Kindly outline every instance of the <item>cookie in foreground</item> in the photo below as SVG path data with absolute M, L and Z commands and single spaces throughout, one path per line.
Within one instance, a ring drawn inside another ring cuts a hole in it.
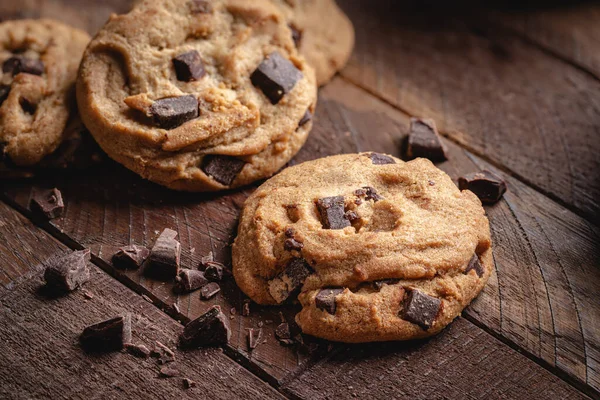
M 406 162 L 384 154 L 363 153 L 334 156 L 303 163 L 286 169 L 260 186 L 246 201 L 233 247 L 233 273 L 239 287 L 254 301 L 261 304 L 281 304 L 298 298 L 303 308 L 295 318 L 304 333 L 335 341 L 356 342 L 403 340 L 426 337 L 438 333 L 456 317 L 482 290 L 492 272 L 493 265 L 489 224 L 480 200 L 469 190 L 460 191 L 448 176 L 424 158 Z

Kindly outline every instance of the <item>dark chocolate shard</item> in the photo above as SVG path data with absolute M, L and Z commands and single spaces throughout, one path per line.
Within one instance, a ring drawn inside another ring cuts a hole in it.
M 145 359 L 149 357 L 151 352 L 150 351 L 145 345 L 130 344 L 126 344 L 125 347 L 127 351 L 128 352 L 136 357 Z
M 370 152 L 369 157 L 371 160 L 373 165 L 377 165 L 394 164 L 396 163 L 394 159 L 391 157 L 384 154 L 376 153 L 371 153 Z
M 121 248 L 113 255 L 112 260 L 113 265 L 118 268 L 123 269 L 138 269 L 149 255 L 150 251 L 146 247 L 135 245 L 130 245 Z
M 279 324 L 275 330 L 275 335 L 277 339 L 281 340 L 290 339 L 291 335 L 290 328 L 288 323 L 282 322 L 284 323 Z
M 174 291 L 178 293 L 184 293 L 194 291 L 203 287 L 209 283 L 209 280 L 205 277 L 205 273 L 198 270 L 184 269 L 179 272 L 178 279 L 174 287 Z
M 425 330 L 429 329 L 435 321 L 441 307 L 441 300 L 416 289 L 407 290 L 400 314 L 401 318 L 418 325 Z
M 213 252 L 211 251 L 205 256 L 203 256 L 201 257 L 200 266 L 201 269 L 205 269 L 208 265 L 209 262 L 211 262 L 215 261 L 214 258 Z
M 50 260 L 44 274 L 44 278 L 48 287 L 54 290 L 65 292 L 74 290 L 82 285 L 90 279 L 90 273 L 87 264 L 90 260 L 90 250 L 86 249 L 79 251 L 75 251 L 63 257 L 55 258 Z
M 61 192 L 56 188 L 46 190 L 34 190 L 30 203 L 30 208 L 32 212 L 42 215 L 49 219 L 57 218 L 61 216 L 64 210 L 64 205 Z
M 247 334 L 248 346 L 250 350 L 252 350 L 256 348 L 260 342 L 262 338 L 262 330 L 261 328 L 257 329 L 250 328 L 249 330 L 248 328 L 248 336 Z
M 9 85 L 0 84 L 0 106 L 2 105 L 4 101 L 8 98 L 11 88 L 11 86 Z
M 295 67 L 290 61 L 286 59 L 278 52 L 273 52 L 262 61 L 262 62 L 252 74 L 251 79 L 252 84 L 262 90 L 264 94 L 268 97 L 272 104 L 277 104 L 285 95 L 291 91 L 298 81 L 303 78 L 302 72 Z
M 22 56 L 15 56 L 8 59 L 4 62 L 2 67 L 3 73 L 7 74 L 11 74 L 14 76 L 20 73 L 24 73 L 41 76 L 44 72 L 44 64 L 41 60 L 37 59 L 33 59 Z
M 288 299 L 293 293 L 300 289 L 306 278 L 314 272 L 313 270 L 305 260 L 301 258 L 294 258 L 289 262 L 284 270 L 275 278 L 269 281 L 269 292 L 277 303 L 281 303 Z
M 335 196 L 333 197 L 329 197 L 318 199 L 316 203 L 323 228 L 328 229 L 342 229 L 352 224 L 344 217 L 345 211 L 344 196 Z
M 330 314 L 334 315 L 336 311 L 337 307 L 336 300 L 335 298 L 345 290 L 342 288 L 325 288 L 320 291 L 315 298 L 315 303 L 316 307 L 322 310 L 326 311 Z
M 296 27 L 295 25 L 291 24 L 288 25 L 291 31 L 292 40 L 293 40 L 296 47 L 297 48 L 299 48 L 301 44 L 302 40 L 303 32 Z
M 304 244 L 300 241 L 292 237 L 291 238 L 287 238 L 284 242 L 284 249 L 287 251 L 294 251 L 292 250 L 301 251 L 304 246 Z
M 162 365 L 168 363 L 175 361 L 175 353 L 169 348 L 163 344 L 159 341 L 156 341 L 154 350 L 150 353 L 152 357 L 158 358 L 158 363 Z
M 183 384 L 185 389 L 189 389 L 197 386 L 197 383 L 194 381 L 188 378 L 184 378 L 183 380 Z
M 212 5 L 210 4 L 210 0 L 191 0 L 190 5 L 191 12 L 194 14 L 199 14 L 208 13 L 212 12 Z
M 202 287 L 201 290 L 200 296 L 203 300 L 207 300 L 213 297 L 221 291 L 220 286 L 216 283 L 215 282 L 211 282 Z
M 196 319 L 188 323 L 180 336 L 179 341 L 180 347 L 185 348 L 196 348 L 206 346 L 222 345 L 227 344 L 231 335 L 228 318 L 222 312 L 220 306 L 213 306 L 205 313 Z
M 355 211 L 349 210 L 344 214 L 344 218 L 345 218 L 352 223 L 353 222 L 361 218 L 359 216 Z
M 160 376 L 165 378 L 176 377 L 180 375 L 180 371 L 177 369 L 169 365 L 165 366 L 163 366 L 160 370 Z
M 383 279 L 381 280 L 373 281 L 373 287 L 378 290 L 382 290 L 380 289 L 385 285 L 390 285 L 398 283 L 399 280 L 397 279 Z
M 480 172 L 471 173 L 459 178 L 458 182 L 460 190 L 470 190 L 485 204 L 493 204 L 500 200 L 507 189 L 505 181 L 503 179 L 489 171 L 484 170 Z
M 193 50 L 176 56 L 176 57 L 172 59 L 178 80 L 186 82 L 195 81 L 200 79 L 206 75 L 206 71 L 202 60 L 198 51 Z
M 169 280 L 175 278 L 179 272 L 181 247 L 179 242 L 175 239 L 178 233 L 170 229 L 166 228 L 157 239 L 149 255 L 146 270 L 146 274 L 160 280 Z
M 306 110 L 305 114 L 303 116 L 299 122 L 298 125 L 298 127 L 302 127 L 303 126 L 311 120 L 312 120 L 313 116 L 313 114 L 309 111 L 311 110 Z
M 365 189 L 365 200 L 372 200 L 376 202 L 383 199 L 383 197 L 377 193 L 377 192 L 374 188 L 370 187 L 363 187 L 364 191 Z
M 193 95 L 184 95 L 184 96 L 165 98 L 161 99 L 155 101 L 150 108 L 150 113 L 154 122 L 158 127 L 169 130 L 177 127 L 199 116 L 199 107 L 197 98 Z
M 222 280 L 227 273 L 227 268 L 221 263 L 214 261 L 207 263 L 205 271 L 205 275 L 207 279 L 211 281 L 218 282 Z
M 208 155 L 203 158 L 201 166 L 202 171 L 207 175 L 211 177 L 218 182 L 226 186 L 230 186 L 243 168 L 246 162 L 234 157 L 221 155 Z
M 244 300 L 242 307 L 242 315 L 245 316 L 249 316 L 251 311 L 250 308 L 250 300 Z
M 407 156 L 411 158 L 423 157 L 435 162 L 438 161 L 443 161 L 447 159 L 445 147 L 441 140 L 434 121 L 430 119 L 411 118 L 409 135 L 408 139 Z
M 88 352 L 102 352 L 119 351 L 127 344 L 131 342 L 131 318 L 128 313 L 127 315 L 118 317 L 96 324 L 86 327 L 81 335 L 79 339 L 83 349 Z
M 483 267 L 477 255 L 475 253 L 469 262 L 466 269 L 465 269 L 464 273 L 467 274 L 472 270 L 474 270 L 478 276 L 479 277 L 481 278 L 484 274 L 485 272 Z

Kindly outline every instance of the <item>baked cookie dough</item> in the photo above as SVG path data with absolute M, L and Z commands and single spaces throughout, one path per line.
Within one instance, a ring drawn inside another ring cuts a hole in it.
M 68 121 L 76 114 L 74 90 L 78 67 L 84 50 L 90 37 L 84 32 L 52 20 L 42 19 L 40 20 L 15 20 L 0 23 L 0 64 L 2 68 L 0 75 L 0 162 L 20 167 L 28 167 L 38 164 L 42 159 L 56 150 L 62 142 Z
M 295 318 L 304 333 L 335 341 L 360 342 L 402 340 L 427 337 L 437 333 L 453 320 L 481 291 L 492 272 L 493 265 L 489 224 L 480 201 L 470 190 L 460 191 L 448 176 L 425 158 L 404 162 L 391 156 L 375 153 L 363 153 L 327 157 L 288 168 L 259 187 L 246 201 L 233 247 L 233 271 L 237 284 L 251 299 L 260 304 L 278 304 L 298 298 L 303 308 Z
M 145 178 L 173 189 L 191 191 L 213 191 L 242 186 L 275 173 L 293 157 L 307 139 L 317 98 L 314 70 L 307 64 L 294 45 L 290 29 L 280 9 L 269 0 L 148 0 L 139 2 L 130 13 L 112 17 L 91 42 L 83 57 L 77 87 L 77 98 L 83 120 L 95 139 L 109 156 Z

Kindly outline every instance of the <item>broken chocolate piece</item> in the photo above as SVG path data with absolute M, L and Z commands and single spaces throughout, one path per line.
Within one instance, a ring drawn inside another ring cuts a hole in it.
M 373 165 L 396 164 L 394 163 L 396 163 L 393 158 L 384 154 L 376 153 L 370 153 L 369 157 L 371 160 Z
M 175 353 L 169 348 L 160 342 L 156 340 L 154 349 L 151 353 L 152 357 L 158 358 L 158 363 L 162 365 L 168 363 L 175 361 Z
M 480 171 L 482 172 L 471 173 L 459 178 L 458 182 L 460 190 L 470 190 L 485 204 L 493 204 L 500 200 L 500 199 L 507 189 L 505 181 L 498 176 L 487 170 Z
M 149 255 L 150 251 L 146 248 L 142 246 L 134 245 L 129 245 L 120 249 L 113 255 L 112 260 L 113 265 L 118 268 L 123 269 L 138 269 Z
M 373 281 L 373 285 L 375 289 L 380 290 L 385 285 L 390 285 L 398 283 L 400 281 L 397 279 L 385 279 L 381 280 Z
M 467 274 L 472 270 L 474 270 L 478 276 L 479 277 L 481 278 L 484 274 L 485 272 L 483 267 L 479 260 L 479 259 L 477 255 L 475 253 L 469 262 L 466 269 L 465 269 L 464 273 Z
M 181 248 L 180 243 L 175 239 L 178 233 L 170 229 L 166 228 L 157 239 L 149 255 L 146 270 L 147 274 L 157 279 L 164 280 L 169 280 L 174 278 L 178 275 L 180 263 L 180 258 Z
M 363 187 L 363 188 L 365 195 L 365 200 L 372 200 L 376 202 L 383 199 L 383 197 L 378 194 L 374 188 L 370 187 L 366 186 L 368 187 Z
M 127 351 L 128 352 L 136 357 L 141 358 L 148 358 L 150 355 L 150 350 L 144 345 L 126 344 L 125 347 Z
M 172 60 L 176 72 L 177 78 L 180 81 L 188 82 L 198 80 L 203 77 L 206 73 L 204 66 L 199 53 L 195 50 L 193 50 L 179 55 Z
M 203 300 L 207 300 L 213 297 L 220 292 L 220 287 L 217 283 L 213 282 L 211 282 L 202 287 L 201 290 L 200 296 Z
M 279 275 L 269 282 L 269 292 L 277 303 L 281 303 L 290 297 L 291 294 L 300 289 L 307 277 L 314 272 L 313 270 L 305 260 L 301 258 L 294 258 L 288 263 L 286 267 Z
M 305 113 L 299 122 L 298 125 L 298 127 L 302 127 L 303 126 L 311 120 L 313 116 L 309 109 Z
M 7 99 L 11 89 L 11 86 L 2 84 L 0 84 L 0 107 L 6 99 Z
M 3 73 L 7 74 L 11 74 L 14 76 L 20 73 L 24 73 L 41 76 L 44 72 L 44 64 L 41 60 L 37 59 L 33 59 L 22 56 L 17 56 L 7 59 L 3 64 Z
M 192 0 L 190 3 L 191 12 L 194 14 L 206 13 L 210 13 L 212 11 L 212 7 L 209 0 Z
M 282 340 L 286 340 L 291 338 L 290 327 L 289 329 L 289 324 L 284 322 L 284 323 L 279 324 L 275 330 L 275 335 L 277 339 Z
M 252 328 L 248 329 L 248 336 L 247 334 L 248 346 L 250 350 L 251 350 L 256 348 L 260 342 L 262 338 L 262 329 L 255 329 Z
M 246 162 L 234 157 L 221 155 L 208 155 L 203 158 L 201 166 L 202 171 L 207 175 L 211 177 L 218 182 L 226 186 L 230 186 L 243 168 Z
M 296 47 L 297 48 L 299 48 L 301 44 L 303 33 L 302 31 L 298 29 L 295 25 L 291 24 L 288 25 L 291 31 L 291 35 L 293 40 Z
M 206 256 L 202 256 L 201 258 L 200 265 L 201 270 L 203 268 L 205 269 L 208 265 L 209 262 L 213 262 L 214 260 L 214 256 L 212 251 L 210 251 Z
M 222 313 L 219 306 L 213 306 L 204 314 L 187 324 L 180 337 L 179 343 L 181 348 L 196 348 L 204 346 L 210 346 L 227 344 L 231 334 L 227 317 Z
M 299 251 L 304 247 L 304 244 L 294 238 L 289 238 L 284 241 L 284 248 L 286 251 L 290 251 L 294 250 Z
M 185 389 L 189 389 L 197 386 L 196 382 L 188 378 L 183 378 L 183 384 Z
M 401 318 L 418 325 L 423 329 L 426 330 L 430 328 L 438 314 L 441 307 L 441 300 L 416 289 L 408 290 L 400 313 Z
M 90 250 L 86 249 L 79 251 L 75 251 L 63 257 L 52 259 L 46 269 L 44 274 L 44 278 L 48 287 L 60 291 L 73 291 L 89 280 L 90 274 L 87 264 L 90 260 Z
M 328 229 L 342 229 L 352 224 L 344 217 L 345 211 L 344 196 L 335 196 L 333 197 L 329 197 L 318 199 L 316 203 L 323 228 Z
M 361 219 L 355 211 L 348 210 L 344 215 L 344 219 L 345 218 L 352 223 L 353 222 L 359 219 Z
M 249 316 L 250 314 L 250 301 L 245 299 L 242 308 L 242 315 L 245 316 Z
M 208 280 L 216 282 L 221 281 L 226 273 L 226 267 L 222 264 L 218 262 L 213 261 L 207 263 L 205 271 L 205 275 Z
M 184 269 L 179 272 L 178 278 L 179 278 L 174 287 L 174 291 L 178 293 L 184 293 L 193 291 L 201 288 L 208 284 L 209 280 L 205 277 L 205 273 L 201 271 L 188 269 Z
M 447 159 L 445 146 L 442 142 L 436 127 L 435 122 L 431 119 L 427 119 L 411 118 L 409 135 L 408 139 L 407 156 L 410 158 L 424 157 L 432 161 L 443 161 Z
M 289 238 L 293 238 L 295 234 L 295 232 L 294 228 L 290 227 L 288 227 L 284 232 L 285 236 Z
M 83 349 L 88 352 L 105 352 L 121 350 L 127 344 L 131 342 L 131 317 L 128 313 L 127 315 L 118 317 L 96 324 L 86 327 L 81 335 L 79 339 Z
M 272 104 L 277 104 L 283 96 L 291 91 L 298 81 L 303 78 L 302 72 L 295 67 L 290 61 L 286 59 L 278 52 L 273 52 L 262 61 L 262 62 L 252 74 L 251 79 L 252 84 L 262 90 L 264 94 L 268 97 Z
M 320 291 L 315 298 L 315 303 L 316 307 L 329 313 L 333 315 L 335 314 L 337 306 L 335 299 L 337 295 L 341 294 L 344 290 L 343 288 L 325 288 Z
M 180 371 L 177 369 L 168 365 L 163 367 L 160 370 L 160 376 L 165 378 L 176 377 L 180 375 Z
M 184 96 L 165 98 L 161 99 L 155 101 L 150 108 L 150 113 L 154 122 L 158 127 L 169 130 L 177 127 L 199 116 L 199 108 L 197 98 L 193 95 L 184 95 Z
M 56 188 L 48 190 L 35 190 L 30 201 L 30 209 L 36 213 L 44 216 L 49 219 L 53 219 L 61 216 L 64 210 L 64 205 L 61 192 Z

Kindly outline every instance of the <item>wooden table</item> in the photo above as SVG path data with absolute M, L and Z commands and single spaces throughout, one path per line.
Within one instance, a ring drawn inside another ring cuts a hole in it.
M 514 10 L 508 8 L 451 10 L 445 1 L 424 11 L 415 6 L 418 2 L 344 0 L 341 4 L 356 25 L 357 44 L 349 65 L 320 92 L 316 123 L 310 138 L 293 163 L 334 154 L 371 150 L 399 154 L 410 116 L 434 117 L 449 149 L 449 160 L 439 165 L 453 178 L 485 167 L 505 177 L 509 190 L 500 203 L 486 208 L 494 241 L 495 272 L 482 294 L 448 329 L 429 341 L 352 346 L 319 342 L 316 350 L 281 346 L 274 336 L 281 308 L 253 306 L 251 316 L 240 316 L 244 296 L 231 280 L 224 284 L 221 296 L 202 302 L 197 293 L 175 296 L 170 284 L 158 283 L 138 273 L 115 270 L 109 260 L 118 247 L 132 243 L 150 246 L 164 227 L 177 230 L 183 247 L 182 264 L 193 268 L 211 250 L 219 261 L 230 263 L 230 249 L 240 209 L 253 188 L 220 194 L 182 194 L 159 188 L 111 162 L 83 174 L 62 174 L 21 182 L 2 183 L 0 211 L 0 398 L 290 398 L 294 399 L 397 398 L 433 399 L 510 398 L 528 399 L 600 398 L 600 178 L 600 6 L 592 4 Z M 83 354 L 75 343 L 83 327 L 126 311 L 134 313 L 134 339 L 152 348 L 156 339 L 173 348 L 183 323 L 200 315 L 213 304 L 219 304 L 231 316 L 232 339 L 226 348 L 176 353 L 178 367 L 184 372 L 180 378 L 160 379 L 155 359 L 141 360 L 124 353 L 92 357 Z M 126 12 L 128 0 L 5 0 L 0 3 L 0 17 L 9 18 L 46 16 L 60 19 L 94 33 L 112 12 Z M 40 291 L 42 262 L 49 257 L 83 247 L 92 249 L 94 274 L 86 289 L 61 298 L 46 298 Z M 32 221 L 27 205 L 33 188 L 54 185 L 62 190 L 67 207 L 64 216 L 51 222 Z M 250 353 L 246 340 L 246 329 L 262 326 L 266 341 Z M 195 380 L 199 386 L 184 391 L 182 376 Z M 296 310 L 284 307 L 282 317 L 291 320 Z

